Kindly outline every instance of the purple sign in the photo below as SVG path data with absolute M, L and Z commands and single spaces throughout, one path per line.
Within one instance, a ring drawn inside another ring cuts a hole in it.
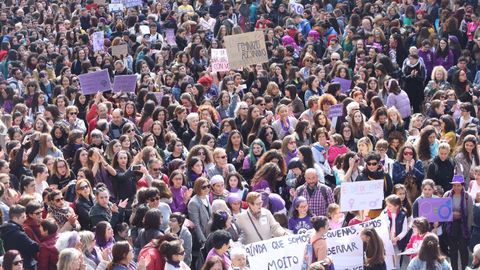
M 336 82 L 340 83 L 341 87 L 342 94 L 343 93 L 348 93 L 350 92 L 351 80 L 344 79 L 339 77 L 334 77 L 332 80 L 332 82 Z
M 80 82 L 81 90 L 84 95 L 96 94 L 98 92 L 103 92 L 111 90 L 112 88 L 108 71 L 106 69 L 98 71 L 84 74 L 78 76 Z
M 143 0 L 125 0 L 124 2 L 124 6 L 128 8 L 139 6 L 143 5 Z
M 114 77 L 113 88 L 113 92 L 128 92 L 135 93 L 136 87 L 137 76 L 135 75 L 118 75 Z
M 343 104 L 335 104 L 337 105 L 332 105 L 329 110 L 328 114 L 328 118 L 333 119 L 331 118 L 338 117 L 342 117 L 343 115 Z
M 160 104 L 163 98 L 164 94 L 164 92 L 153 92 L 156 97 L 157 100 L 159 104 Z
M 423 216 L 430 222 L 441 222 L 452 221 L 453 219 L 452 202 L 452 198 L 425 198 L 419 200 L 419 216 Z

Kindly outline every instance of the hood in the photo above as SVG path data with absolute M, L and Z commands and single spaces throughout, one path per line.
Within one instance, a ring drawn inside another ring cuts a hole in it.
M 412 68 L 415 67 L 420 64 L 420 59 L 418 59 L 416 64 L 412 64 L 408 58 L 406 60 L 406 65 Z

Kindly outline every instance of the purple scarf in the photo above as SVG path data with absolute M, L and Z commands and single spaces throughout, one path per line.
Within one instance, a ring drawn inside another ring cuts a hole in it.
M 466 202 L 465 192 L 466 191 L 462 190 L 461 195 L 461 205 L 460 203 L 461 208 L 461 212 L 462 218 L 461 216 L 462 233 L 464 237 L 464 238 L 469 239 L 470 235 L 469 229 L 468 228 L 468 224 L 467 213 L 465 208 Z M 451 222 L 447 222 L 446 225 L 446 231 L 448 235 L 451 235 L 453 223 L 453 221 Z M 454 192 L 452 188 L 450 195 L 448 196 L 452 198 L 453 201 Z

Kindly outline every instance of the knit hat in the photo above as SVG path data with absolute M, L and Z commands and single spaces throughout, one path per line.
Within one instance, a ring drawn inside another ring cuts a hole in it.
M 205 76 L 201 77 L 198 81 L 198 83 L 204 86 L 209 87 L 212 85 L 213 81 L 214 80 L 210 77 L 208 76 Z
M 227 202 L 228 204 L 240 202 L 242 201 L 240 197 L 237 193 L 230 193 L 227 198 Z
M 297 208 L 299 204 L 303 202 L 307 202 L 307 199 L 303 196 L 299 196 L 295 198 L 293 202 L 294 209 L 295 208 Z
M 269 210 L 274 214 L 281 211 L 285 209 L 285 202 L 281 196 L 275 193 L 271 193 L 268 197 L 269 201 Z
M 225 183 L 223 176 L 219 175 L 216 175 L 212 177 L 210 181 L 210 183 L 212 186 L 219 183 Z

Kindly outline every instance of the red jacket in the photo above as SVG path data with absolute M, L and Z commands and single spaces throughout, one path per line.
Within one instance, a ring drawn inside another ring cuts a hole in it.
M 150 242 L 142 248 L 139 254 L 139 258 L 144 257 L 145 257 L 147 262 L 149 262 L 147 266 L 146 265 L 146 270 L 151 270 L 164 269 L 165 265 L 165 260 L 161 253 L 159 252 L 158 248 L 156 248 L 152 242 Z
M 26 234 L 34 241 L 40 244 L 41 242 L 41 235 L 39 227 L 40 227 L 40 224 L 37 224 L 33 219 L 29 218 L 27 218 L 24 223 L 23 226 L 23 228 Z
M 38 262 L 38 269 L 47 270 L 57 270 L 56 264 L 57 264 L 59 253 L 55 247 L 55 244 L 58 238 L 58 233 L 55 233 L 55 234 L 45 237 L 43 241 L 41 242 L 37 260 Z

